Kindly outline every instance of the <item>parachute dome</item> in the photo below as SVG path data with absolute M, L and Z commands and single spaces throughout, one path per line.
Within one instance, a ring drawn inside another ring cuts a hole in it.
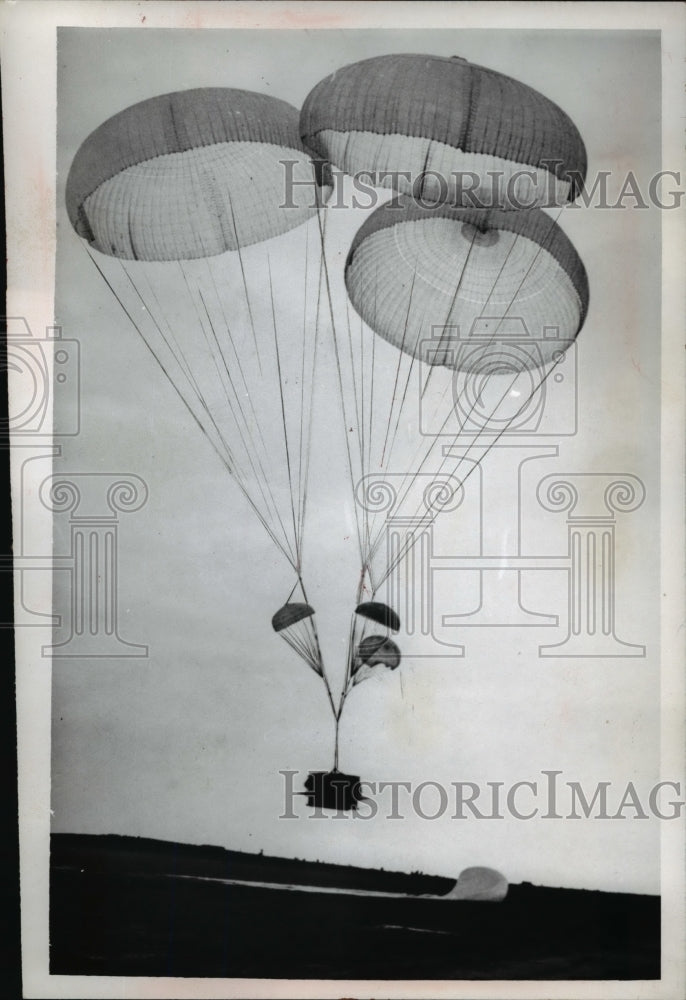
M 508 883 L 506 878 L 499 872 L 493 869 L 484 867 L 470 867 L 462 871 L 454 887 L 444 898 L 456 900 L 466 900 L 488 902 L 500 902 L 506 897 L 508 890 Z
M 108 119 L 85 140 L 74 158 L 66 185 L 66 208 L 75 231 L 104 254 L 131 260 L 161 261 L 194 259 L 216 255 L 274 237 L 300 225 L 316 213 L 315 166 L 300 141 L 297 110 L 285 102 L 263 94 L 227 88 L 200 88 L 157 96 L 134 105 Z M 282 161 L 293 163 L 292 202 L 284 205 L 285 167 Z
M 66 201 L 69 217 L 92 262 L 274 543 L 299 576 L 310 468 L 310 430 L 321 324 L 319 300 L 310 292 L 321 278 L 322 254 L 318 215 L 317 168 L 300 141 L 297 109 L 268 95 L 228 88 L 201 88 L 157 96 L 131 106 L 103 122 L 78 148 L 67 179 Z
M 358 646 L 358 656 L 361 662 L 367 664 L 371 667 L 378 665 L 382 665 L 393 670 L 399 666 L 401 659 L 400 649 L 394 641 L 387 637 L 375 635 L 371 635 L 364 638 Z
M 575 198 L 586 174 L 587 160 L 584 144 L 574 122 L 554 103 L 524 83 L 456 56 L 451 58 L 413 54 L 396 54 L 372 58 L 344 67 L 319 83 L 304 100 L 299 129 L 306 145 L 347 173 L 388 171 L 396 174 L 379 180 L 378 184 L 431 200 L 447 200 L 459 204 L 501 204 L 505 209 L 560 204 Z M 485 201 L 494 187 L 494 171 L 498 177 L 497 201 Z M 466 184 L 460 175 L 468 172 L 474 175 Z M 413 186 L 422 177 L 421 191 Z
M 538 209 L 516 212 L 443 206 L 425 206 L 402 196 L 374 211 L 356 234 L 347 260 L 345 278 L 350 300 L 363 320 L 379 335 L 403 351 L 430 364 L 461 370 L 520 370 L 537 368 L 561 356 L 577 335 L 585 319 L 589 301 L 588 281 L 584 266 L 569 238 L 549 215 Z M 436 345 L 435 328 L 450 329 L 452 334 Z
M 315 613 L 313 608 L 309 605 L 305 603 L 287 603 L 278 610 L 272 618 L 272 626 L 275 631 L 279 632 L 311 616 Z
M 369 619 L 390 629 L 395 632 L 399 631 L 400 627 L 400 619 L 396 612 L 385 604 L 380 602 L 366 602 L 359 605 L 356 609 L 356 614 Z

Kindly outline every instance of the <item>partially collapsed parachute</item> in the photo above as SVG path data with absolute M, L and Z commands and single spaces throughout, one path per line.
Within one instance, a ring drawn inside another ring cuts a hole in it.
M 375 211 L 356 234 L 347 260 L 345 278 L 350 300 L 366 323 L 384 339 L 426 363 L 464 370 L 482 370 L 486 359 L 496 365 L 513 340 L 513 324 L 522 369 L 544 365 L 573 341 L 584 321 L 590 300 L 585 269 L 572 243 L 552 218 L 538 209 L 519 212 L 456 208 L 444 205 L 425 207 L 410 199 L 400 197 Z M 526 350 L 527 337 L 533 346 Z
M 342 68 L 320 82 L 308 95 L 301 112 L 301 134 L 306 145 L 349 174 L 369 171 L 378 178 L 378 184 L 425 199 L 491 207 L 517 208 L 561 204 L 574 199 L 586 173 L 586 151 L 575 124 L 556 104 L 523 83 L 455 56 L 451 58 L 414 54 L 393 54 L 364 60 Z
M 379 673 L 373 669 L 381 665 L 394 670 L 400 665 L 401 655 L 399 647 L 388 635 L 366 634 L 369 623 L 380 625 L 390 631 L 398 632 L 401 626 L 400 618 L 394 610 L 386 604 L 379 601 L 368 601 L 360 604 L 356 607 L 352 622 L 349 643 L 349 653 L 348 671 L 354 686 Z
M 400 664 L 401 660 L 400 650 L 396 643 L 387 637 L 375 635 L 369 635 L 360 642 L 354 655 L 351 669 L 352 677 L 352 686 L 354 687 L 366 680 L 379 675 L 379 667 L 395 670 Z
M 394 641 L 385 636 L 369 635 L 362 640 L 358 647 L 358 656 L 361 663 L 365 663 L 372 667 L 376 665 L 382 665 L 392 670 L 398 667 L 401 657 L 400 650 Z

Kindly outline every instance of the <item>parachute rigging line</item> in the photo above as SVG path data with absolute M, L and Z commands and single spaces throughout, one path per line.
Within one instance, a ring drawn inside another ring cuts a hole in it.
M 206 318 L 223 365 L 224 372 L 233 393 L 236 408 L 240 414 L 245 429 L 244 433 L 238 420 L 218 363 L 201 317 L 200 324 L 221 384 L 224 391 L 227 404 L 232 414 L 249 462 L 265 504 L 267 503 L 262 484 L 265 483 L 276 516 L 290 551 L 290 542 L 270 486 L 270 478 L 262 465 L 251 430 L 251 425 L 243 408 L 239 394 L 235 386 L 213 323 L 202 292 L 198 287 L 197 292 L 205 313 Z M 259 422 L 253 408 L 253 415 L 265 448 L 264 440 L 259 429 Z M 259 476 L 254 461 L 258 462 L 260 472 Z M 179 262 L 185 278 L 184 265 Z M 252 397 L 245 387 L 248 400 Z M 190 294 L 190 288 L 186 279 L 186 284 Z M 293 557 L 297 560 L 297 551 Z M 227 326 L 227 332 L 231 338 Z
M 443 331 L 448 327 L 448 323 L 464 278 L 475 241 L 477 231 L 475 227 L 471 235 L 470 243 L 451 302 L 448 308 L 443 326 Z M 504 271 L 506 265 L 519 239 L 520 234 L 516 234 L 494 279 L 478 318 L 482 318 L 485 314 L 485 310 Z M 488 341 L 485 341 L 485 347 L 490 346 L 494 341 L 498 330 L 517 297 L 524 282 L 543 247 L 539 247 L 529 267 Z M 460 437 L 477 404 L 476 397 L 460 424 L 454 438 L 454 442 Z M 400 502 L 402 504 L 409 491 L 416 474 L 407 470 L 401 482 L 401 490 L 407 477 L 412 477 L 405 493 Z M 447 392 L 449 387 L 447 385 L 433 413 L 434 418 L 444 406 Z M 433 371 L 436 366 L 430 366 L 428 373 L 421 392 L 421 398 L 424 398 Z M 454 410 L 450 409 L 436 437 L 441 436 Z M 432 450 L 433 443 L 426 453 L 417 473 L 421 471 Z M 415 452 L 410 464 L 410 468 L 419 456 L 421 445 Z M 498 402 L 495 409 L 501 404 L 511 387 L 511 385 Z M 410 298 L 405 324 L 407 328 L 411 303 Z M 444 332 L 439 339 L 439 351 L 444 338 Z M 481 429 L 476 436 L 478 439 Z
M 236 363 L 243 385 L 244 392 L 252 412 L 252 417 L 265 457 L 269 454 L 266 441 L 255 408 L 253 396 L 249 389 L 241 360 L 229 325 L 223 300 L 219 293 L 213 269 L 209 268 L 210 274 L 217 302 L 221 311 L 224 327 L 228 336 Z M 260 469 L 269 494 L 272 505 L 283 530 L 286 536 L 285 528 L 278 512 L 278 507 L 270 485 L 271 479 L 264 469 L 260 459 Z M 240 406 L 240 398 L 234 386 L 229 371 L 227 362 L 218 339 L 214 334 L 225 367 L 226 373 L 230 380 L 237 400 Z M 198 292 L 213 330 L 214 326 L 211 322 L 208 309 L 200 288 L 198 286 Z M 250 427 L 247 420 L 244 415 L 245 424 Z
M 494 329 L 489 339 L 483 342 L 485 347 L 492 345 L 502 324 L 507 317 L 507 314 L 512 307 L 531 272 L 531 271 L 544 248 L 540 243 L 535 253 L 518 285 L 515 290 L 507 306 Z M 521 234 L 516 234 L 515 238 L 512 243 L 507 253 L 505 261 L 499 270 L 489 292 L 486 300 L 477 319 L 484 317 L 486 307 L 504 270 L 505 264 L 509 258 Z M 477 404 L 475 399 L 468 411 L 464 416 L 453 439 L 453 444 L 461 435 Z M 495 412 L 509 393 L 521 372 L 516 372 L 514 378 L 496 404 L 492 411 Z M 485 428 L 481 426 L 476 434 L 472 439 L 467 449 L 467 454 L 478 441 L 479 437 L 485 432 Z M 467 264 L 469 254 L 473 245 L 474 238 L 476 230 L 474 231 L 467 257 L 458 282 L 458 287 L 464 276 Z M 548 233 L 552 232 L 562 211 L 560 207 L 556 218 L 551 218 Z M 442 425 L 440 430 L 436 436 L 441 436 L 453 411 L 450 409 Z M 445 399 L 449 387 L 446 387 L 439 403 L 433 414 L 436 415 Z M 446 316 L 446 326 L 456 299 L 455 295 Z M 493 441 L 477 464 L 481 464 L 495 442 Z M 512 422 L 521 412 L 521 408 L 507 423 L 505 430 L 510 426 Z M 429 456 L 431 449 L 429 449 L 417 472 L 421 471 L 424 463 Z M 494 356 L 497 359 L 506 357 L 502 350 Z M 411 481 L 405 494 L 400 502 L 402 503 L 409 492 Z M 413 476 L 416 474 L 407 472 L 405 479 L 409 475 Z M 453 471 L 454 474 L 459 467 L 459 464 Z M 442 470 L 443 462 L 437 474 Z M 427 377 L 427 383 L 431 373 Z M 415 452 L 415 459 L 417 456 L 417 452 Z M 527 404 L 531 399 L 527 399 Z M 539 385 L 543 385 L 542 381 Z M 496 440 L 501 436 L 500 434 Z
M 196 317 L 206 343 L 239 436 L 269 516 L 277 520 L 284 536 L 284 553 L 293 565 L 296 559 L 269 484 L 269 479 L 260 462 L 261 478 L 257 471 L 253 457 L 254 442 L 250 433 L 250 426 L 241 405 L 240 397 L 235 388 L 203 296 L 199 288 L 197 290 L 234 395 L 235 405 L 230 398 L 207 333 L 202 314 L 198 308 L 182 261 L 177 261 L 188 295 L 188 301 L 194 308 Z M 177 349 L 172 348 L 126 266 L 122 260 L 121 265 L 131 284 L 177 363 L 186 375 L 207 417 L 215 429 L 224 449 L 230 457 L 233 476 L 243 489 L 244 494 L 248 495 L 245 472 L 232 451 L 192 373 L 192 368 L 173 334 L 171 324 L 163 309 L 161 314 Z M 247 439 L 242 429 L 235 407 L 240 413 L 247 430 Z M 265 494 L 265 486 L 271 500 L 272 510 Z M 163 365 L 164 373 L 173 381 Z M 159 362 L 159 357 L 152 348 L 153 354 Z M 230 331 L 227 325 L 227 332 L 232 343 Z M 146 339 L 139 326 L 138 332 Z
M 287 424 L 284 399 L 281 362 L 277 331 L 276 318 L 273 290 L 273 283 L 270 258 L 268 254 L 267 259 L 272 323 L 273 329 L 275 356 L 276 356 L 283 431 L 287 466 L 292 518 L 296 548 L 296 555 L 298 572 L 300 572 L 300 560 L 298 530 L 296 523 L 295 506 L 293 492 L 293 486 Z
M 323 267 L 323 244 L 320 255 L 314 330 L 314 338 L 310 384 L 309 410 L 307 420 L 307 440 L 305 448 L 305 464 L 303 474 L 302 503 L 300 517 L 301 554 L 305 536 L 304 530 L 308 496 L 309 478 L 312 438 L 312 420 L 314 404 L 314 396 L 316 381 L 315 376 L 318 356 L 320 333 L 321 298 Z M 306 318 L 305 314 L 307 299 L 307 289 L 305 290 L 305 297 L 303 331 L 303 372 L 304 370 L 304 348 L 306 337 Z M 306 242 L 306 274 L 305 286 L 307 286 L 307 252 L 309 245 L 309 233 L 307 233 Z M 304 410 L 301 410 L 301 428 L 302 426 L 302 417 Z
M 511 424 L 525 409 L 546 381 L 559 362 L 555 361 L 533 389 L 517 411 L 513 415 L 495 437 L 478 460 L 474 462 L 466 474 L 459 482 L 462 487 L 471 475 L 482 463 L 492 448 L 509 428 Z M 388 579 L 408 553 L 413 549 L 418 537 L 414 533 L 427 527 L 432 524 L 439 511 L 432 514 L 430 510 L 427 514 L 429 520 L 424 524 L 424 518 L 412 522 L 413 533 L 405 548 L 401 548 L 396 558 L 386 571 L 384 575 L 375 587 L 375 592 Z M 449 455 L 445 455 L 436 475 L 440 474 L 442 467 Z M 459 457 L 457 469 L 467 455 Z
M 260 354 L 257 342 L 256 329 L 251 306 L 242 253 L 241 252 L 241 244 L 238 235 L 233 206 L 233 201 L 229 192 L 228 199 L 231 216 L 234 235 L 239 263 L 250 321 L 251 330 L 260 372 L 262 375 L 261 361 Z
M 472 231 L 469 245 L 465 259 L 450 303 L 446 315 L 446 321 L 442 332 L 439 338 L 438 351 L 443 346 L 445 330 L 448 325 L 448 321 L 456 302 L 466 272 L 468 267 L 471 254 L 473 249 L 477 231 L 475 226 Z M 429 384 L 430 379 L 435 366 L 430 366 L 428 374 L 421 392 L 421 398 L 423 399 Z M 502 271 L 502 267 L 489 294 L 489 298 Z M 508 257 L 512 249 L 510 246 Z M 516 242 L 517 236 L 512 245 Z M 408 305 L 408 315 L 409 313 L 409 303 Z
M 348 415 L 346 409 L 341 362 L 331 294 L 330 278 L 325 248 L 327 212 L 322 223 L 322 209 L 318 192 L 316 192 L 317 209 L 316 209 L 322 253 L 323 270 L 329 310 L 330 320 L 333 333 L 335 359 L 342 410 L 344 418 L 344 433 L 351 489 L 354 497 L 356 483 L 348 434 Z M 355 514 L 357 538 L 361 562 L 364 568 L 364 551 L 363 538 L 356 504 L 355 506 Z
M 547 233 L 553 230 L 562 210 L 562 205 L 550 220 L 550 224 L 533 257 L 513 293 L 509 297 L 509 302 L 500 317 L 488 340 L 481 342 L 485 348 L 494 343 L 502 324 L 510 312 L 542 251 L 545 247 Z M 425 453 L 418 468 L 412 468 L 424 449 L 421 443 L 415 451 L 412 462 L 402 478 L 400 490 L 403 494 L 400 503 L 404 502 L 409 493 L 409 489 L 424 466 L 433 450 L 434 440 Z M 475 465 L 480 465 L 484 460 L 491 449 L 523 411 L 530 401 L 540 389 L 551 372 L 547 372 L 518 409 L 511 416 L 495 438 L 491 440 Z M 503 272 L 518 242 L 520 234 L 516 233 L 515 238 L 511 243 L 487 294 L 480 312 L 476 319 L 483 318 Z M 458 283 L 449 306 L 444 327 L 447 327 L 449 318 L 458 296 L 477 234 L 477 229 L 473 228 L 468 251 L 463 263 Z M 392 560 L 390 568 L 380 581 L 371 581 L 374 592 L 388 577 L 389 573 L 410 550 L 417 540 L 417 535 L 412 533 L 395 559 Z M 482 445 L 482 440 L 489 428 L 485 425 L 479 428 L 478 432 L 471 441 L 465 455 L 460 455 L 453 469 L 453 473 L 458 470 L 471 451 Z M 460 437 L 478 402 L 478 397 L 471 405 L 467 413 L 462 416 L 458 430 L 454 436 L 453 443 Z M 374 539 L 374 525 L 372 521 L 371 537 L 371 546 L 368 550 L 367 564 L 370 564 L 382 539 L 382 534 Z M 398 365 L 402 364 L 406 335 L 407 324 L 411 307 L 413 289 L 411 289 L 407 309 Z M 411 377 L 414 358 L 414 351 L 411 357 L 405 389 L 397 412 L 396 430 L 402 413 L 405 400 L 405 393 Z M 493 412 L 499 407 L 510 391 L 519 376 L 520 372 L 516 371 L 513 378 L 494 407 Z M 418 523 L 417 527 L 425 526 L 433 521 L 439 511 L 430 511 Z M 448 414 L 435 438 L 443 434 L 448 421 L 452 415 L 452 410 Z M 494 362 L 506 356 L 502 348 L 492 356 Z M 439 474 L 453 456 L 445 454 L 439 470 Z M 397 372 L 400 368 L 396 365 L 396 380 L 394 388 L 393 404 L 397 397 Z M 446 388 L 435 412 L 439 411 L 449 387 Z M 378 285 L 378 279 L 375 287 L 374 310 L 376 312 Z M 432 372 L 430 370 L 422 390 L 423 396 Z M 395 433 L 391 445 L 395 443 Z M 559 358 L 552 367 L 559 363 Z M 415 516 L 419 514 L 419 507 Z
M 480 458 L 472 463 L 472 467 L 460 482 L 461 487 L 477 467 L 481 466 L 491 449 L 519 416 L 523 413 L 531 400 L 535 397 L 559 362 L 559 357 L 551 365 L 520 406 L 488 444 Z M 418 529 L 423 529 L 433 523 L 439 511 L 428 511 L 424 517 L 416 519 L 422 507 L 418 507 L 411 519 L 413 527 L 413 533 L 408 535 L 405 546 L 400 550 L 377 585 L 376 589 L 382 585 L 414 546 L 419 536 Z M 483 343 L 487 346 L 493 343 L 496 334 L 520 292 L 537 258 L 544 248 L 540 245 L 489 340 Z M 444 457 L 435 475 L 440 475 L 447 461 L 451 458 L 450 451 L 462 433 L 476 405 L 476 400 L 465 415 L 453 439 L 453 443 L 444 447 Z M 456 475 L 463 462 L 468 458 L 470 451 L 478 445 L 479 439 L 485 432 L 485 427 L 481 426 L 463 453 L 457 457 L 457 463 L 448 474 Z M 521 372 L 516 372 L 493 409 L 494 413 L 510 392 Z M 436 437 L 441 436 L 453 411 L 449 411 Z M 416 473 L 412 473 L 413 478 L 419 473 L 431 453 L 430 447 Z M 412 484 L 411 480 L 400 503 L 408 494 Z M 556 219 L 551 219 L 550 233 L 556 223 Z M 502 350 L 495 358 L 506 356 Z M 487 301 L 483 308 L 479 318 L 483 317 Z M 517 236 L 508 253 L 508 257 L 516 242 Z M 489 293 L 488 300 L 493 292 L 495 283 Z M 447 386 L 441 400 L 445 399 Z M 556 218 L 560 218 L 561 207 Z M 496 282 L 502 272 L 501 267 Z M 440 402 L 435 412 L 440 408 Z
M 212 318 L 207 300 L 198 287 L 194 296 L 182 262 L 178 262 L 188 294 L 220 381 L 221 387 L 254 478 L 264 509 L 252 497 L 246 485 L 246 471 L 223 433 L 182 349 L 172 331 L 172 326 L 150 282 L 145 262 L 135 263 L 145 277 L 145 284 L 134 279 L 122 259 L 117 262 L 155 329 L 161 344 L 157 347 L 143 324 L 135 318 L 131 308 L 126 305 L 115 284 L 101 266 L 91 248 L 85 245 L 88 256 L 195 421 L 237 483 L 271 540 L 297 572 L 298 568 L 298 548 L 294 552 L 278 509 L 260 451 L 250 427 L 251 423 L 241 401 L 241 392 L 232 377 L 226 351 Z M 247 388 L 247 382 L 229 324 L 225 323 L 226 334 L 243 384 Z M 208 268 L 219 306 L 225 316 L 224 302 L 218 291 L 213 269 Z M 259 420 L 254 421 L 262 452 L 266 453 L 266 444 Z M 173 371 L 160 350 L 163 345 L 174 365 Z M 246 391 L 249 407 L 255 415 L 253 396 Z M 295 541 L 299 541 L 300 532 L 296 532 Z M 218 366 L 219 357 L 224 375 Z M 148 293 L 153 300 L 146 302 Z

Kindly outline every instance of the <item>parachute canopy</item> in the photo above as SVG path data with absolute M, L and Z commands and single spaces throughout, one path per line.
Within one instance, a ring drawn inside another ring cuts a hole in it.
M 285 641 L 307 664 L 316 673 L 323 677 L 323 668 L 320 648 L 313 617 L 315 612 L 309 604 L 293 602 L 284 604 L 272 617 L 272 627 Z
M 299 126 L 306 145 L 349 174 L 368 170 L 378 175 L 378 184 L 430 200 L 446 200 L 464 204 L 521 208 L 544 204 L 561 204 L 574 199 L 586 172 L 586 151 L 579 132 L 567 114 L 536 90 L 507 76 L 461 59 L 415 54 L 394 54 L 364 60 L 340 69 L 319 83 L 305 99 Z M 460 175 L 468 171 L 477 176 L 467 183 Z M 384 170 L 396 176 L 379 177 Z
M 396 612 L 387 605 L 381 602 L 372 601 L 359 604 L 355 610 L 356 614 L 373 621 L 386 627 L 395 632 L 399 631 L 400 627 L 400 619 Z
M 76 232 L 102 253 L 120 258 L 153 261 L 186 260 L 216 255 L 274 237 L 300 225 L 316 213 L 315 168 L 299 137 L 297 109 L 268 95 L 227 88 L 201 88 L 161 95 L 135 104 L 104 122 L 84 142 L 75 156 L 66 185 L 67 212 Z M 286 188 L 286 170 L 292 170 L 293 183 Z
M 87 137 L 74 157 L 66 185 L 67 212 L 91 259 L 207 439 L 233 477 L 272 540 L 299 575 L 309 471 L 310 420 L 317 361 L 321 306 L 315 291 L 321 279 L 322 261 L 317 210 L 317 168 L 300 142 L 297 109 L 271 96 L 230 88 L 200 88 L 149 98 L 109 118 Z
M 276 612 L 272 618 L 272 626 L 275 632 L 279 632 L 286 628 L 290 627 L 306 618 L 310 617 L 315 613 L 313 608 L 307 603 L 286 603 Z
M 345 278 L 350 299 L 362 319 L 379 335 L 403 351 L 427 363 L 465 371 L 484 370 L 484 365 L 503 363 L 508 371 L 537 368 L 561 355 L 577 335 L 585 319 L 589 300 L 588 281 L 582 262 L 568 237 L 550 217 L 538 208 L 520 212 L 457 208 L 444 205 L 425 206 L 402 196 L 374 211 L 356 234 L 347 260 Z
M 506 897 L 508 890 L 508 883 L 506 877 L 496 870 L 484 867 L 470 867 L 462 871 L 453 889 L 445 895 L 445 899 L 491 902 L 500 902 Z
M 375 635 L 366 636 L 360 643 L 357 650 L 359 661 L 370 666 L 382 665 L 393 670 L 399 666 L 401 658 L 401 653 L 396 643 L 388 637 Z

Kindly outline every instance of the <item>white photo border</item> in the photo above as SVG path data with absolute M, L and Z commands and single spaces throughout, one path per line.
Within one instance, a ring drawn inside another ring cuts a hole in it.
M 411 30 L 426 27 L 534 29 L 660 30 L 662 38 L 663 164 L 666 169 L 684 169 L 684 9 L 679 3 L 437 3 L 315 2 L 307 3 L 99 2 L 23 1 L 5 4 L 1 14 L 8 243 L 8 315 L 23 315 L 31 326 L 42 330 L 53 315 L 55 272 L 56 38 L 57 27 L 218 29 L 225 28 L 304 29 L 387 28 Z M 297 981 L 54 976 L 48 973 L 48 899 L 51 685 L 49 663 L 42 659 L 36 629 L 16 630 L 22 924 L 24 997 L 49 997 L 354 997 L 589 998 L 657 998 L 676 1000 L 685 994 L 684 821 L 662 824 L 662 980 L 654 982 L 431 982 Z M 663 213 L 662 250 L 663 268 L 662 523 L 670 529 L 662 533 L 662 774 L 684 777 L 684 671 L 683 615 L 684 599 L 684 387 L 682 349 L 686 306 L 683 277 L 686 272 L 683 210 Z M 26 528 L 50 552 L 51 524 L 48 512 L 36 502 L 35 516 Z M 20 483 L 12 481 L 15 509 Z M 16 477 L 19 455 L 15 451 L 12 465 Z

